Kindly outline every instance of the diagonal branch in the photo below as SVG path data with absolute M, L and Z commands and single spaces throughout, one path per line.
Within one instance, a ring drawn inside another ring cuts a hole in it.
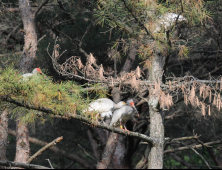
M 64 137 L 58 137 L 58 138 L 54 140 L 42 148 L 31 157 L 29 158 L 28 163 L 30 163 L 36 158 L 44 152 L 44 151 L 53 146 L 57 144 L 55 143 L 59 143 L 63 138 Z
M 0 161 L 0 165 L 6 166 L 9 167 L 18 167 L 28 169 L 52 169 L 50 168 L 38 165 L 30 164 L 21 163 L 17 162 L 7 161 Z
M 82 166 L 87 169 L 94 169 L 94 166 L 91 165 L 87 163 L 87 160 L 83 160 L 85 159 L 81 158 L 81 156 L 67 153 L 65 150 L 59 149 L 58 147 L 52 146 L 54 147 L 50 147 L 49 150 L 50 150 L 61 156 L 76 162 L 80 164 Z M 33 143 L 37 145 L 44 146 L 48 144 L 47 142 L 31 137 L 29 137 L 29 142 Z M 9 128 L 8 133 L 11 135 L 16 136 L 16 132 L 10 129 Z
M 93 125 L 97 127 L 98 128 L 105 129 L 109 131 L 124 135 L 126 135 L 143 140 L 151 144 L 158 142 L 156 140 L 146 135 L 140 133 L 134 132 L 123 132 L 122 129 L 117 128 L 102 124 L 102 123 L 94 121 L 79 115 L 67 113 L 64 113 L 64 116 L 68 118 L 72 118 L 79 121 L 83 122 L 89 125 Z M 29 109 L 41 111 L 48 114 L 58 115 L 59 114 L 55 114 L 57 113 L 47 108 L 43 107 L 40 108 L 33 105 L 22 102 L 12 99 L 9 97 L 5 96 L 1 96 L 0 98 L 3 102 L 4 101 L 15 104 L 18 106 L 23 107 Z M 63 116 L 62 114 L 61 116 Z
M 47 4 L 49 0 L 45 0 L 38 8 L 34 14 L 34 17 L 36 17 L 38 13 L 41 9 L 43 6 Z
M 177 142 L 180 143 L 184 145 L 193 151 L 200 157 L 201 157 L 201 158 L 205 163 L 208 167 L 210 169 L 212 168 L 210 166 L 204 157 L 192 147 L 189 147 L 191 146 L 184 144 L 186 143 L 181 142 Z
M 190 148 L 190 147 L 195 148 L 202 148 L 203 146 L 202 144 L 197 144 L 199 145 L 189 145 L 189 147 L 186 147 L 188 146 L 176 148 L 170 149 L 164 151 L 165 155 L 167 153 L 170 153 L 178 151 L 189 150 Z M 210 147 L 212 145 L 222 144 L 222 140 L 220 140 L 218 141 L 211 142 L 205 143 L 204 142 L 204 146 L 207 146 L 205 147 Z

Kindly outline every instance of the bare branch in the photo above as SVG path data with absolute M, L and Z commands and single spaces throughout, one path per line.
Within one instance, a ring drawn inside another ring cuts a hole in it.
M 57 139 L 53 140 L 53 141 L 42 148 L 31 157 L 29 158 L 28 163 L 30 163 L 36 158 L 40 155 L 46 150 L 52 146 L 56 145 L 56 143 L 58 143 L 64 138 L 62 137 L 58 137 Z
M 7 43 L 8 39 L 9 39 L 13 32 L 14 33 L 22 24 L 21 23 L 13 29 L 8 35 L 6 38 L 5 43 L 4 43 L 6 47 Z
M 67 152 L 54 146 L 52 147 L 50 147 L 49 150 L 51 150 L 57 154 L 59 154 L 61 156 L 76 162 L 80 164 L 82 166 L 87 169 L 93 169 L 94 167 L 87 163 L 87 161 L 82 158 L 80 157 L 82 156 L 67 153 Z M 32 137 L 29 137 L 29 142 L 45 147 L 43 146 L 46 146 L 48 143 Z M 16 132 L 14 131 L 9 129 L 8 133 L 11 135 L 16 136 Z
M 184 145 L 193 151 L 200 157 L 201 157 L 201 158 L 205 163 L 208 167 L 210 169 L 212 168 L 210 166 L 203 156 L 192 147 L 189 147 L 191 146 L 184 144 L 186 143 L 181 142 L 177 142 L 183 144 Z
M 202 144 L 197 144 L 199 145 L 189 145 L 191 146 L 187 147 L 188 146 L 182 147 L 171 149 L 165 150 L 164 153 L 167 154 L 165 153 L 170 153 L 179 151 L 188 150 L 191 148 L 189 147 L 196 148 L 202 148 L 203 147 Z M 204 142 L 204 146 L 209 147 L 212 145 L 222 144 L 222 140 L 220 140 L 218 141 L 211 142 L 205 143 Z
M 9 167 L 18 167 L 28 169 L 52 169 L 50 168 L 38 165 L 31 164 L 27 164 L 18 162 L 6 161 L 0 161 L 0 165 L 6 166 Z
M 34 14 L 34 17 L 36 17 L 38 13 L 41 9 L 43 6 L 47 4 L 49 0 L 45 0 L 38 8 Z

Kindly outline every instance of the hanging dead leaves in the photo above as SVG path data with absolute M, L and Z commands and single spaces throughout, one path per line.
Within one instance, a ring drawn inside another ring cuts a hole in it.
M 141 89 L 148 89 L 150 95 L 152 94 L 157 96 L 159 99 L 160 107 L 163 109 L 168 109 L 174 104 L 173 99 L 173 95 L 177 96 L 179 94 L 184 96 L 184 102 L 186 105 L 190 105 L 197 108 L 200 108 L 203 116 L 206 116 L 206 111 L 208 108 L 208 115 L 212 115 L 211 112 L 211 107 L 214 106 L 220 111 L 222 104 L 221 96 L 220 95 L 222 87 L 222 77 L 219 78 L 216 83 L 209 83 L 207 84 L 198 80 L 194 77 L 190 76 L 180 77 L 181 78 L 171 77 L 167 83 L 163 84 L 160 82 L 162 81 L 156 82 L 141 81 L 142 72 L 139 66 L 135 70 L 128 73 L 124 72 L 116 78 L 114 78 L 107 73 L 104 68 L 102 64 L 99 67 L 96 63 L 96 59 L 91 53 L 87 56 L 87 60 L 84 66 L 82 62 L 80 57 L 75 56 L 69 57 L 63 64 L 59 64 L 58 60 L 62 54 L 59 54 L 59 46 L 56 46 L 54 53 L 55 54 L 51 56 L 55 70 L 60 74 L 64 76 L 80 78 L 88 81 L 89 82 L 100 83 L 105 84 L 111 87 L 115 86 L 119 86 L 119 88 L 126 87 L 132 88 L 130 89 L 139 93 Z M 146 60 L 146 65 L 150 66 L 152 57 L 148 60 Z
M 210 80 L 208 84 L 206 84 L 200 80 L 184 80 L 181 84 L 181 79 L 177 81 L 172 81 L 167 83 L 172 87 L 174 87 L 174 91 L 181 91 L 184 97 L 184 102 L 187 106 L 189 104 L 194 107 L 199 107 L 203 116 L 206 116 L 208 111 L 208 115 L 210 116 L 212 115 L 211 111 L 211 107 L 214 106 L 219 112 L 222 106 L 222 102 L 220 94 L 222 89 L 222 78 L 219 78 L 219 79 L 215 81 L 211 81 Z M 194 77 L 191 79 L 195 79 Z

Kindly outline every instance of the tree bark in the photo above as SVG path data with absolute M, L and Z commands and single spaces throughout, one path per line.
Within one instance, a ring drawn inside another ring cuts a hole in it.
M 21 72 L 31 72 L 33 64 L 34 58 L 36 57 L 37 43 L 37 36 L 35 26 L 35 20 L 33 12 L 32 14 L 31 1 L 23 0 L 19 0 L 19 7 L 23 23 L 25 35 L 24 34 L 25 43 L 23 48 L 23 52 L 21 58 L 20 64 L 20 68 Z M 27 162 L 29 158 L 30 151 L 29 142 L 29 131 L 27 125 L 22 122 L 21 121 L 21 117 L 25 115 L 22 113 L 17 116 L 18 121 L 16 123 L 16 152 L 15 162 L 27 163 Z
M 120 135 L 118 139 L 117 145 L 115 151 L 115 152 L 112 159 L 112 163 L 116 170 L 117 169 L 130 169 L 130 162 L 128 155 L 128 150 L 127 145 L 128 141 L 127 140 L 127 136 Z
M 159 94 L 157 93 L 153 93 L 152 89 L 151 91 L 150 89 L 149 95 L 148 106 L 149 104 L 150 122 L 150 137 L 154 138 L 156 141 L 151 148 L 151 150 L 148 158 L 149 162 L 148 167 L 150 169 L 162 169 L 163 167 L 164 144 L 164 129 L 163 120 L 159 110 Z M 162 83 L 163 73 L 166 57 L 160 55 L 160 53 L 156 52 L 155 56 L 151 57 L 151 66 L 149 69 L 149 80 L 157 82 Z
M 6 108 L 2 113 L 0 117 L 0 161 L 5 161 L 7 160 L 6 155 L 7 142 L 8 138 L 8 119 L 7 114 L 8 116 L 8 111 Z M 0 166 L 0 169 L 7 169 L 3 166 Z
M 119 134 L 115 133 L 112 132 L 109 137 L 102 155 L 102 160 L 97 165 L 97 169 L 107 169 L 109 165 L 116 148 L 118 142 Z M 117 103 L 120 101 L 120 90 L 119 92 L 118 88 L 114 88 L 112 91 L 113 100 L 116 104 Z
M 130 72 L 136 57 L 138 45 L 135 39 L 134 42 L 132 42 L 129 52 L 129 53 L 125 62 L 123 66 L 120 74 L 124 72 Z
M 35 17 L 32 11 L 31 5 L 31 1 L 23 0 L 19 0 L 19 7 L 23 23 L 25 35 L 24 36 L 25 43 L 23 49 L 23 53 L 21 57 L 20 66 L 21 71 L 24 72 L 31 72 L 32 70 L 33 63 L 35 56 L 36 58 L 37 42 L 37 38 L 35 22 Z
M 22 122 L 18 120 L 16 123 L 16 153 L 15 162 L 26 163 L 28 162 L 30 152 L 29 141 L 29 131 L 27 125 Z

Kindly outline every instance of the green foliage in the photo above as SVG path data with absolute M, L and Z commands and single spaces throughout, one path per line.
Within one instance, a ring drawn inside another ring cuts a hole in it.
M 49 78 L 45 75 L 39 75 L 37 74 L 28 78 L 28 80 L 24 80 L 20 73 L 12 68 L 7 68 L 0 71 L 0 94 L 5 96 L 9 96 L 13 99 L 24 102 L 24 103 L 33 105 L 38 108 L 45 107 L 52 110 L 59 115 L 63 115 L 67 112 L 73 114 L 80 114 L 89 118 L 94 118 L 94 113 L 92 117 L 86 113 L 82 112 L 92 100 L 89 98 L 105 97 L 106 95 L 105 90 L 93 90 L 89 92 L 84 90 L 81 86 L 78 86 L 74 81 L 68 81 L 59 83 L 55 83 Z M 26 113 L 22 118 L 22 122 L 23 121 L 27 123 L 31 123 L 36 121 L 38 117 L 38 111 L 34 111 L 23 108 L 19 108 L 14 110 L 13 114 Z M 43 123 L 46 120 L 42 119 Z M 86 94 L 88 97 L 84 98 Z M 95 85 L 98 87 L 101 85 Z
M 210 17 L 210 13 L 205 9 L 205 3 L 201 0 L 175 1 L 168 0 L 166 1 L 159 0 L 157 4 L 153 1 L 149 1 L 141 0 L 143 1 L 127 0 L 98 0 L 98 9 L 95 14 L 96 20 L 102 27 L 107 26 L 111 28 L 111 29 L 116 28 L 124 34 L 127 33 L 129 37 L 123 36 L 124 40 L 128 43 L 127 39 L 133 38 L 138 40 L 141 44 L 140 45 L 139 53 L 141 57 L 146 59 L 153 56 L 154 49 L 161 52 L 165 55 L 167 50 L 171 51 L 179 51 L 179 56 L 181 57 L 185 56 L 186 58 L 188 54 L 188 49 L 184 47 L 181 49 L 176 44 L 178 38 L 174 36 L 175 28 L 176 23 L 172 21 L 168 26 L 166 23 L 165 27 L 160 23 L 165 23 L 164 16 L 170 13 L 179 14 L 183 16 L 187 21 L 183 21 L 190 25 L 202 24 L 207 21 Z M 167 38 L 166 31 L 169 31 Z

